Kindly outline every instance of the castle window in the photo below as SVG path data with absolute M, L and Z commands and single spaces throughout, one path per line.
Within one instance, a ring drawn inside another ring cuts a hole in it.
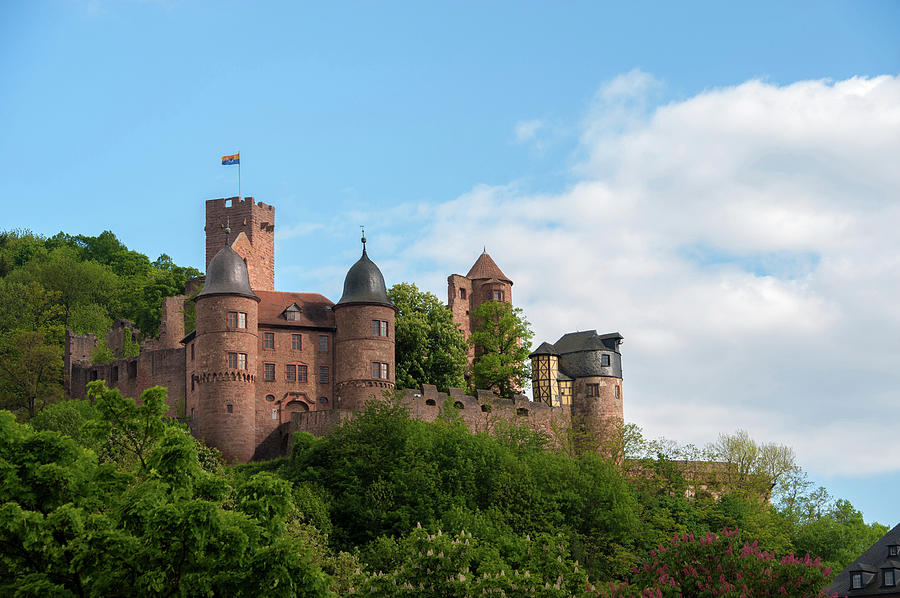
M 607 354 L 602 354 L 601 357 L 601 366 L 604 367 L 609 367 L 610 365 L 610 356 Z
M 191 391 L 194 391 L 195 389 L 195 384 L 196 378 L 193 376 L 192 375 L 191 382 Z
M 245 370 L 247 369 L 247 353 L 238 353 L 238 369 Z
M 237 328 L 238 323 L 238 319 L 237 312 L 228 312 L 227 317 L 227 323 L 229 328 Z
M 329 366 L 321 366 L 319 373 L 319 383 L 325 384 L 329 383 Z
M 590 383 L 586 385 L 587 387 L 587 397 L 599 397 L 600 395 L 599 387 L 599 383 Z
M 308 373 L 308 369 L 306 365 L 297 365 L 297 378 L 298 382 L 307 382 Z
M 492 299 L 495 301 L 504 301 L 504 292 L 501 290 L 493 290 L 492 293 Z
M 328 404 L 328 398 L 326 397 L 319 397 L 318 402 L 321 404 Z
M 466 299 L 466 289 L 464 288 L 460 288 L 459 291 L 459 298 L 462 299 Z
M 883 572 L 883 581 L 882 585 L 887 587 L 891 587 L 895 586 L 895 580 L 894 569 L 884 569 Z
M 620 398 L 620 388 L 617 384 L 615 387 L 615 398 L 618 399 Z
M 296 364 L 287 364 L 286 367 L 285 377 L 287 381 L 295 381 L 296 379 L 297 368 Z
M 898 553 L 900 553 L 900 549 L 897 545 L 893 545 L 888 547 L 888 552 L 889 556 L 893 557 L 894 556 L 898 556 Z
M 302 334 L 292 334 L 291 337 L 292 346 L 292 350 L 298 351 L 302 350 Z
M 227 404 L 226 407 L 226 412 L 229 413 L 233 413 L 233 405 L 231 404 Z
M 237 369 L 238 365 L 238 358 L 236 352 L 229 352 L 227 356 L 228 360 L 228 368 L 233 369 Z
M 238 312 L 238 323 L 237 327 L 241 329 L 247 329 L 247 314 L 244 312 Z
M 328 341 L 329 340 L 327 335 L 319 335 L 319 352 L 328 352 Z
M 275 341 L 273 332 L 264 332 L 263 337 L 263 349 L 274 349 L 274 345 Z
M 128 375 L 131 379 L 137 377 L 137 361 L 133 361 L 128 363 Z
M 388 324 L 386 321 L 376 320 L 372 320 L 372 335 L 375 336 L 388 337 Z
M 372 362 L 372 377 L 378 379 L 388 379 L 388 364 L 380 362 Z
M 193 361 L 195 357 L 195 350 L 194 348 L 195 346 L 193 342 L 190 346 L 191 352 L 191 360 Z
M 275 381 L 275 363 L 264 363 L 264 379 L 267 381 Z
M 266 394 L 265 400 L 269 402 L 274 402 L 275 400 L 275 396 L 271 394 L 267 395 Z
M 851 578 L 851 589 L 862 589 L 862 574 L 858 572 L 852 573 Z
M 98 378 L 98 369 L 97 371 L 96 369 L 91 371 L 91 379 L 92 381 L 96 381 Z
M 118 366 L 114 366 L 112 370 L 112 381 L 115 382 L 118 380 L 119 374 L 119 370 Z

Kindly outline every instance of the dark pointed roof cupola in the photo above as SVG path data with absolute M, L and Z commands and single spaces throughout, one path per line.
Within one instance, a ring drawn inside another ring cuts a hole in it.
M 254 299 L 260 301 L 259 297 L 251 290 L 247 265 L 237 252 L 232 248 L 226 237 L 226 244 L 212 259 L 209 263 L 202 290 L 197 294 L 196 298 L 217 295 L 236 295 Z
M 469 280 L 496 279 L 513 285 L 512 281 L 503 273 L 491 257 L 485 250 L 478 258 L 471 268 L 466 276 Z
M 369 259 L 366 250 L 366 239 L 363 231 L 362 242 L 363 246 L 362 255 L 358 261 L 350 268 L 345 278 L 342 295 L 336 306 L 351 304 L 374 304 L 394 307 L 387 295 L 386 287 L 383 276 L 376 264 Z

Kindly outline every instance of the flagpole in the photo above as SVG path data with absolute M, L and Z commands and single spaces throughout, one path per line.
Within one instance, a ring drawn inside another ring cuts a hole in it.
M 239 203 L 241 200 L 241 178 L 240 169 L 241 167 L 240 162 L 240 158 L 238 158 L 239 174 Z M 238 152 L 238 157 L 240 154 L 240 152 Z

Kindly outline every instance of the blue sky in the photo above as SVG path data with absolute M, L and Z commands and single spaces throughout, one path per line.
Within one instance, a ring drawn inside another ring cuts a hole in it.
M 220 156 L 241 151 L 243 193 L 277 206 L 276 288 L 339 295 L 343 274 L 359 253 L 358 225 L 367 224 L 370 252 L 391 283 L 407 279 L 444 297 L 447 274 L 466 271 L 484 245 L 514 282 L 515 302 L 525 308 L 540 343 L 575 329 L 619 330 L 625 336 L 626 416 L 653 435 L 702 444 L 741 427 L 758 439 L 792 444 L 812 478 L 860 507 L 868 518 L 896 525 L 900 464 L 879 451 L 895 434 L 900 392 L 898 223 L 898 93 L 900 4 L 895 2 L 721 3 L 285 3 L 74 1 L 0 3 L 0 116 L 0 192 L 4 198 L 1 228 L 94 234 L 110 228 L 128 245 L 151 256 L 167 253 L 179 263 L 203 267 L 203 200 L 237 194 L 236 169 L 219 165 Z

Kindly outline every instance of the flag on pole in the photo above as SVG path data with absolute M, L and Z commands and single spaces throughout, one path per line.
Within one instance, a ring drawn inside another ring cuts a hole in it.
M 231 165 L 240 164 L 240 154 L 238 154 L 223 156 L 222 159 L 222 165 Z

